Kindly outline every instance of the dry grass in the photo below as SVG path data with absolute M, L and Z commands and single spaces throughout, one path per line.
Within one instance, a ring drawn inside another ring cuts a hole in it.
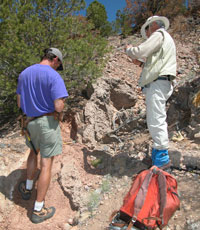
M 195 96 L 194 95 L 193 104 L 197 107 L 199 107 L 200 105 L 200 92 L 199 90 Z
M 174 34 L 176 34 L 181 37 L 186 35 L 187 34 L 191 33 L 190 32 L 190 27 L 188 23 L 188 21 L 186 17 L 182 15 L 180 15 L 176 17 L 171 24 L 172 32 Z

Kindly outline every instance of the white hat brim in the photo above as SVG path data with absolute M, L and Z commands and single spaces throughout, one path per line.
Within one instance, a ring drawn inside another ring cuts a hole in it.
M 155 16 L 157 17 L 152 17 L 152 19 L 149 19 L 151 20 L 145 22 L 141 28 L 141 34 L 144 39 L 147 39 L 147 34 L 146 36 L 145 28 L 150 24 L 155 21 L 159 21 L 158 20 L 163 22 L 165 26 L 166 31 L 168 29 L 170 24 L 168 19 L 166 17 L 160 16 Z

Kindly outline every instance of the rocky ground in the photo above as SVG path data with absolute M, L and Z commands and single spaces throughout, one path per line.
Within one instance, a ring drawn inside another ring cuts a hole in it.
M 25 170 L 28 150 L 24 143 L 24 137 L 21 136 L 18 124 L 9 125 L 1 128 L 0 151 L 0 229 L 5 230 L 34 230 L 51 229 L 66 230 L 102 230 L 107 228 L 109 224 L 109 217 L 113 211 L 119 209 L 122 204 L 124 195 L 128 192 L 134 174 L 150 166 L 149 158 L 152 143 L 146 127 L 144 97 L 136 84 L 141 70 L 133 65 L 124 53 L 124 45 L 128 43 L 138 44 L 142 41 L 139 35 L 135 35 L 123 40 L 118 37 L 110 38 L 110 42 L 113 47 L 113 51 L 108 57 L 108 62 L 102 77 L 87 92 L 89 99 L 83 101 L 81 109 L 71 111 L 66 114 L 64 122 L 61 124 L 63 140 L 63 154 L 55 159 L 51 184 L 46 197 L 46 206 L 55 206 L 56 210 L 55 216 L 43 223 L 35 225 L 29 221 L 36 193 L 35 188 L 30 201 L 22 201 L 17 189 L 18 183 L 27 176 Z M 198 24 L 184 41 L 177 36 L 175 38 L 177 48 L 178 70 L 174 93 L 168 104 L 168 116 L 170 143 L 169 151 L 174 168 L 172 173 L 178 182 L 178 188 L 181 195 L 181 209 L 175 213 L 166 229 L 171 230 L 200 230 L 200 198 L 199 194 L 200 176 L 200 121 L 199 104 L 197 94 L 199 90 L 199 71 L 198 52 L 200 45 L 199 35 L 200 31 Z M 37 179 L 34 187 L 37 188 Z

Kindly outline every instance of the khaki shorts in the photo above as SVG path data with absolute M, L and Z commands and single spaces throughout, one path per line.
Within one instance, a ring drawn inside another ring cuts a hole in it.
M 36 150 L 40 150 L 41 157 L 44 158 L 49 158 L 58 155 L 62 153 L 62 141 L 60 128 L 59 123 L 57 120 L 55 120 L 53 116 L 44 116 L 29 122 L 27 128 L 30 134 L 30 137 L 33 144 Z M 26 143 L 28 147 L 32 149 L 31 145 L 27 139 L 26 137 Z

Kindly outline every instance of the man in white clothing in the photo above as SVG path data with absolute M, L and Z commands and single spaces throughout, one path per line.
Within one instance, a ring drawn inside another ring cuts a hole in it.
M 173 39 L 166 30 L 169 28 L 169 20 L 165 17 L 153 16 L 147 19 L 141 30 L 142 37 L 147 40 L 137 47 L 130 45 L 126 45 L 126 54 L 132 59 L 134 64 L 142 66 L 143 68 L 139 81 L 139 85 L 146 97 L 147 125 L 151 136 L 153 140 L 152 159 L 152 164 L 164 169 L 170 168 L 170 161 L 168 153 L 168 133 L 166 119 L 166 102 L 173 92 L 172 80 L 176 77 L 176 48 Z

